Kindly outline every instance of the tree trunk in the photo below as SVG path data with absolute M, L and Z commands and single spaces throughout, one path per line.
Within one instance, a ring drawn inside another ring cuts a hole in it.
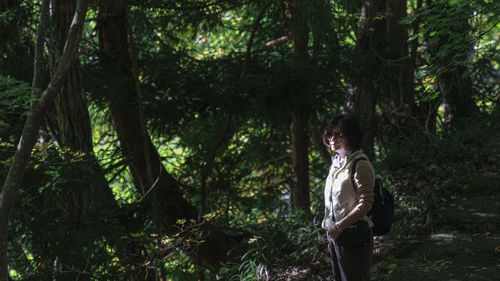
M 479 110 L 473 98 L 474 91 L 472 79 L 466 74 L 467 70 L 466 64 L 471 60 L 467 57 L 473 50 L 472 40 L 470 35 L 471 29 L 468 21 L 464 20 L 459 22 L 446 21 L 444 26 L 439 26 L 437 32 L 439 40 L 433 44 L 429 44 L 429 49 L 433 58 L 430 63 L 440 68 L 437 71 L 437 83 L 444 100 L 445 116 L 445 127 L 453 126 L 465 117 L 472 116 L 479 112 Z M 444 15 L 453 12 L 455 17 L 466 18 L 472 17 L 472 11 L 465 7 L 455 9 L 447 2 L 438 2 L 434 3 L 428 3 L 428 5 L 436 5 L 433 8 L 437 16 Z M 444 57 L 437 53 L 445 47 L 450 50 Z M 454 42 L 455 46 L 450 46 L 450 42 Z M 456 63 L 456 66 L 450 64 L 452 62 Z M 455 38 L 462 38 L 460 41 Z
M 456 124 L 460 126 L 460 120 L 477 114 L 479 110 L 473 98 L 474 91 L 473 84 L 471 77 L 466 74 L 467 68 L 463 65 L 457 65 L 454 69 L 448 70 L 438 74 L 437 82 L 444 99 L 444 103 L 445 113 L 444 111 L 445 122 L 444 122 L 447 127 L 452 127 Z M 448 56 L 444 61 L 438 62 L 445 67 L 451 60 L 461 60 L 465 62 L 469 60 L 464 53 L 460 58 L 456 58 L 457 54 L 453 53 Z M 471 27 L 465 22 L 458 26 L 456 33 L 460 34 L 469 32 Z M 470 50 L 473 46 L 468 46 Z
M 105 221 L 108 217 L 101 214 L 121 214 L 120 209 L 97 161 L 93 153 L 91 127 L 87 103 L 82 84 L 80 64 L 76 54 L 63 79 L 54 102 L 45 116 L 47 127 L 60 146 L 69 148 L 74 153 L 83 152 L 81 161 L 67 165 L 64 169 L 82 169 L 86 172 L 81 176 L 80 180 L 87 182 L 84 188 L 74 189 L 69 189 L 65 202 L 64 219 L 70 222 L 61 226 L 67 234 L 67 244 L 71 244 L 75 247 L 70 251 L 64 248 L 55 247 L 53 259 L 57 257 L 62 270 L 68 266 L 78 266 L 83 260 L 75 259 L 74 253 L 82 250 L 79 241 L 71 241 L 71 239 L 78 239 L 83 236 L 98 239 L 102 234 L 88 227 L 88 222 L 99 222 L 103 225 L 107 225 Z M 53 0 L 52 5 L 51 21 L 54 25 L 55 31 L 53 48 L 50 48 L 52 61 L 58 61 L 63 51 L 65 40 L 75 7 L 75 1 Z M 70 271 L 66 273 L 54 272 L 54 278 L 62 276 L 66 279 L 76 279 L 79 273 Z M 109 233 L 118 231 L 113 224 L 114 230 Z M 50 75 L 55 75 L 53 68 Z M 107 240 L 112 243 L 112 239 Z
M 415 115 L 413 76 L 409 54 L 408 37 L 408 33 L 404 24 L 399 22 L 407 16 L 406 12 L 407 8 L 406 1 L 396 0 L 386 0 L 386 11 L 387 15 L 386 24 L 386 51 L 388 70 L 388 91 L 390 98 L 389 106 L 391 114 L 391 120 L 396 127 L 414 128 L 417 124 L 412 124 L 414 119 L 410 118 Z
M 43 82 L 44 65 L 43 52 L 44 54 L 45 39 L 49 18 L 50 0 L 43 0 L 40 9 L 40 20 L 36 35 L 35 44 L 35 55 L 33 61 L 33 70 L 32 87 L 36 89 L 43 89 L 42 80 Z
M 292 152 L 293 174 L 294 184 L 292 192 L 292 196 L 293 208 L 296 210 L 300 209 L 309 212 L 310 204 L 309 167 L 308 153 L 309 141 L 308 128 L 307 124 L 308 122 L 307 109 L 302 110 L 296 109 L 292 114 Z
M 374 141 L 376 128 L 375 107 L 377 100 L 377 93 L 371 80 L 365 79 L 356 80 L 356 85 L 351 85 L 349 97 L 351 106 L 350 112 L 358 116 L 362 129 L 364 133 L 363 138 L 362 149 L 367 155 L 369 157 L 373 159 L 374 155 Z
M 310 206 L 309 165 L 309 160 L 308 156 L 309 150 L 309 136 L 308 132 L 309 112 L 309 106 L 306 104 L 296 104 L 292 110 L 292 157 L 293 176 L 292 195 L 293 209 L 296 210 L 300 209 L 309 212 Z M 290 30 L 293 49 L 297 56 L 297 60 L 307 62 L 309 35 L 307 25 L 304 14 L 304 8 L 305 2 L 302 0 L 289 1 L 290 21 Z M 305 94 L 305 87 L 298 88 L 291 91 L 298 91 L 294 95 L 298 97 Z M 303 65 L 299 63 L 296 65 Z
M 16 200 L 19 189 L 26 170 L 32 149 L 37 140 L 38 130 L 43 121 L 43 117 L 57 94 L 57 89 L 76 54 L 88 5 L 87 0 L 79 0 L 77 6 L 66 42 L 63 54 L 58 64 L 57 71 L 48 86 L 42 93 L 39 99 L 32 102 L 31 111 L 27 119 L 15 154 L 0 195 L 0 281 L 6 281 L 9 279 L 7 250 L 9 218 Z
M 87 153 L 92 153 L 92 143 L 90 123 L 86 98 L 83 89 L 79 61 L 75 59 L 68 69 L 66 76 L 63 80 L 57 96 L 52 106 L 46 116 L 48 126 L 54 136 L 60 145 L 69 147 L 73 151 L 81 151 Z M 64 46 L 64 42 L 67 35 L 69 25 L 72 19 L 72 13 L 75 7 L 75 1 L 55 0 L 52 4 L 52 17 L 51 21 L 55 23 L 55 44 L 52 55 L 52 61 L 57 61 L 62 53 Z
M 472 97 L 473 91 L 474 93 L 473 84 L 471 78 L 462 74 L 466 72 L 466 67 L 460 66 L 451 72 L 440 74 L 438 81 L 438 85 L 444 98 L 444 106 L 445 110 L 444 114 L 445 118 L 445 125 L 448 127 L 452 127 L 456 124 L 461 124 L 459 120 L 473 115 L 479 112 L 479 110 L 475 102 Z
M 197 219 L 198 211 L 184 198 L 178 182 L 164 168 L 161 158 L 148 135 L 145 131 L 139 117 L 139 113 L 135 89 L 131 58 L 129 54 L 127 21 L 126 16 L 127 7 L 124 1 L 105 0 L 100 2 L 98 20 L 99 40 L 101 51 L 106 56 L 102 58 L 111 64 L 110 69 L 118 69 L 116 75 L 121 76 L 122 84 L 128 86 L 120 88 L 120 92 L 108 95 L 112 122 L 120 141 L 123 156 L 129 159 L 129 167 L 137 189 L 150 204 L 152 218 L 159 231 L 168 234 L 173 234 L 178 232 L 178 219 Z M 205 242 L 196 249 L 186 253 L 216 273 L 220 267 L 220 262 L 226 260 L 228 250 L 236 245 L 236 241 L 210 224 L 203 224 L 201 228 Z M 147 168 L 150 164 L 151 170 Z
M 380 60 L 377 55 L 383 52 L 385 44 L 384 40 L 385 36 L 385 20 L 375 17 L 385 11 L 385 2 L 378 0 L 369 0 L 363 2 L 360 8 L 360 18 L 358 22 L 356 33 L 356 43 L 355 52 L 362 60 L 355 65 L 356 69 L 350 69 L 348 75 L 351 86 L 349 90 L 348 104 L 347 107 L 350 112 L 358 116 L 364 133 L 362 148 L 369 157 L 374 157 L 374 140 L 376 128 L 375 108 L 379 93 L 375 84 L 376 78 L 380 69 Z
M 169 233 L 174 232 L 177 219 L 184 218 L 197 218 L 197 211 L 183 198 L 177 183 L 165 170 L 159 155 L 147 134 L 141 134 L 143 125 L 139 122 L 134 81 L 132 73 L 132 65 L 129 53 L 127 35 L 126 7 L 123 2 L 113 3 L 116 1 L 102 1 L 99 12 L 99 32 L 101 50 L 118 65 L 122 72 L 123 83 L 129 84 L 127 92 L 122 92 L 120 97 L 109 97 L 112 122 L 120 140 L 123 156 L 130 159 L 130 169 L 138 190 L 141 194 L 145 195 L 153 185 L 153 183 L 157 182 L 152 191 L 151 196 L 152 209 L 157 225 Z M 148 160 L 152 165 L 152 179 L 147 170 Z M 149 147 L 144 147 L 144 142 Z

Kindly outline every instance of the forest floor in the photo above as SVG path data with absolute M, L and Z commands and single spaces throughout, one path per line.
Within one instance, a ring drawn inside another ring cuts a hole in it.
M 376 281 L 389 280 L 400 281 L 480 281 L 484 280 L 493 281 L 500 281 L 500 125 L 494 125 L 480 142 L 487 150 L 487 156 L 483 166 L 464 178 L 464 182 L 459 182 L 453 192 L 445 192 L 438 188 L 433 192 L 437 198 L 431 222 L 424 231 L 416 232 L 421 234 L 408 235 L 403 238 L 396 238 L 391 235 L 376 237 L 372 273 L 372 279 Z M 326 250 L 326 243 L 322 242 L 315 251 L 314 257 L 306 264 L 299 262 L 283 271 L 277 280 L 304 280 L 327 281 L 332 280 L 328 254 Z
M 379 241 L 383 250 L 381 255 L 376 256 L 376 262 L 373 269 L 375 280 L 403 280 L 407 281 L 418 280 L 460 281 L 471 280 L 475 281 L 488 280 L 500 281 L 500 176 L 499 172 L 500 162 L 500 129 L 498 125 L 491 130 L 486 139 L 481 140 L 482 144 L 490 150 L 483 168 L 470 175 L 469 180 L 460 184 L 461 193 L 441 197 L 436 218 L 432 223 L 431 234 L 419 235 L 393 242 L 389 237 L 386 241 Z

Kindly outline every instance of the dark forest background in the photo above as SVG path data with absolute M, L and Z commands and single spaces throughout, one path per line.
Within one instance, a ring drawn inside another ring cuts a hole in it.
M 431 232 L 439 194 L 460 192 L 468 188 L 462 184 L 469 175 L 495 161 L 480 137 L 499 121 L 500 2 L 493 0 L 312 0 L 187 0 L 179 1 L 145 0 L 42 0 L 38 1 L 0 0 L 0 178 L 3 185 L 0 201 L 0 280 L 278 280 L 292 266 L 309 263 L 308 280 L 327 280 L 329 264 L 310 263 L 327 250 L 320 224 L 323 214 L 323 183 L 332 157 L 320 139 L 327 120 L 342 112 L 357 114 L 365 132 L 363 150 L 370 156 L 378 175 L 396 197 L 396 222 L 389 236 L 395 239 Z

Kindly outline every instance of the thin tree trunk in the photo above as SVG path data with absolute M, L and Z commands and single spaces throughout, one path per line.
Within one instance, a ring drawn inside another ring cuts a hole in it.
M 302 209 L 309 213 L 310 203 L 309 168 L 309 160 L 308 156 L 309 150 L 309 136 L 308 132 L 309 112 L 309 106 L 306 104 L 297 104 L 292 110 L 292 159 L 293 177 L 292 194 L 293 210 Z M 304 8 L 305 2 L 301 0 L 290 1 L 289 11 L 291 16 L 290 21 L 290 28 L 293 50 L 297 55 L 299 60 L 307 61 L 307 51 L 309 39 L 309 34 L 304 14 Z M 305 87 L 300 89 L 294 89 L 294 91 L 306 91 Z M 295 93 L 296 97 L 304 93 Z
M 300 209 L 309 212 L 310 204 L 309 170 L 308 150 L 309 144 L 309 135 L 307 130 L 308 128 L 307 124 L 308 122 L 307 109 L 302 112 L 297 108 L 292 114 L 292 160 L 294 177 L 293 175 L 294 183 L 292 194 L 293 208 L 296 210 Z
M 47 30 L 47 26 L 49 19 L 49 0 L 43 0 L 41 5 L 40 12 L 40 21 L 39 26 L 37 30 L 36 36 L 35 51 L 34 63 L 33 64 L 34 72 L 33 76 L 32 87 L 36 89 L 40 89 L 43 87 L 42 85 L 43 61 L 43 48 L 46 30 Z
M 8 266 L 8 228 L 10 215 L 17 198 L 18 191 L 21 185 L 28 163 L 32 149 L 37 139 L 39 129 L 43 121 L 43 117 L 57 94 L 57 89 L 60 85 L 75 56 L 80 39 L 88 5 L 88 1 L 84 0 L 78 0 L 77 6 L 65 45 L 64 51 L 58 64 L 57 71 L 47 87 L 42 93 L 39 100 L 35 100 L 31 105 L 31 112 L 26 121 L 14 158 L 10 167 L 0 195 L 0 281 L 8 281 L 9 277 Z

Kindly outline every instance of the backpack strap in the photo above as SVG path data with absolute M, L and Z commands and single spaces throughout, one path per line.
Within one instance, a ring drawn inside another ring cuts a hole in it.
M 359 161 L 364 160 L 368 161 L 369 160 L 365 157 L 360 157 L 355 159 L 354 158 L 354 163 L 351 165 L 350 170 L 350 176 L 352 184 L 355 190 L 356 190 L 356 185 L 354 180 L 354 176 L 356 171 L 356 166 Z

